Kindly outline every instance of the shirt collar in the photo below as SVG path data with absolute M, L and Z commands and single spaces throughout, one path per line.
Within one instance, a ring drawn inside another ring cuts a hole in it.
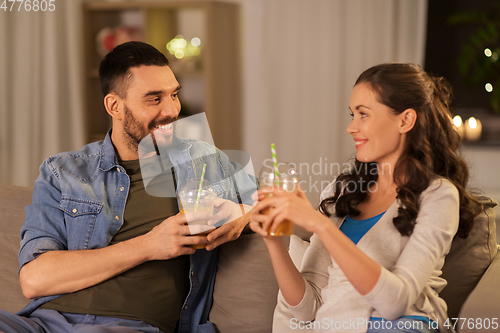
M 106 171 L 110 170 L 114 167 L 119 165 L 115 150 L 111 140 L 111 136 L 112 128 L 107 133 L 99 152 L 100 158 L 99 166 L 101 170 Z

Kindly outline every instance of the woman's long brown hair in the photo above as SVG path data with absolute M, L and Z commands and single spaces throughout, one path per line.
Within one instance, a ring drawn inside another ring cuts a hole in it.
M 393 223 L 402 236 L 409 236 L 413 231 L 420 206 L 420 194 L 428 187 L 432 179 L 439 176 L 447 179 L 455 185 L 459 193 L 460 207 L 460 220 L 457 235 L 466 238 L 473 226 L 475 216 L 479 214 L 482 208 L 481 204 L 466 191 L 469 175 L 468 166 L 458 153 L 461 138 L 453 124 L 449 107 L 451 99 L 451 86 L 442 78 L 429 77 L 418 65 L 398 63 L 376 65 L 368 69 L 360 75 L 355 84 L 368 83 L 377 94 L 379 102 L 391 108 L 394 114 L 399 114 L 408 109 L 416 110 L 417 118 L 415 125 L 407 134 L 406 146 L 394 169 L 394 180 L 397 186 L 397 197 L 402 203 Z M 378 180 L 377 163 L 365 163 L 356 160 L 352 169 L 340 175 L 334 185 L 334 195 L 320 202 L 320 211 L 326 215 L 331 216 L 331 207 L 335 206 L 335 215 L 339 217 L 360 215 L 360 211 L 356 209 L 356 205 L 364 201 L 367 197 L 366 183 Z

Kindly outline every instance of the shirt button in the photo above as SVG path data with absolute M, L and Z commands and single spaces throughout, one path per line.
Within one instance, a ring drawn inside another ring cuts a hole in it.
M 117 171 L 120 172 L 121 172 L 120 168 L 117 167 Z
M 188 308 L 188 306 L 185 306 L 184 309 L 187 310 Z
M 78 210 L 75 208 L 71 211 L 74 213 L 77 213 Z
M 124 192 L 122 191 L 124 191 L 124 187 L 120 187 L 120 191 Z
M 191 275 L 194 276 L 194 272 L 192 270 Z
M 115 219 L 118 220 L 119 220 L 119 216 L 115 216 Z

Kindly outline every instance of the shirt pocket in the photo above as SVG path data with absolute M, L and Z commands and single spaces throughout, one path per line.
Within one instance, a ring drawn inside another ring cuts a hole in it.
M 67 230 L 68 244 L 68 250 L 87 249 L 89 245 L 91 236 L 94 229 L 97 217 L 102 210 L 103 204 L 95 201 L 71 198 L 62 198 L 59 207 L 65 214 L 65 225 Z
M 228 199 L 227 196 L 227 190 L 229 186 L 229 182 L 230 183 L 228 179 L 223 179 L 223 180 L 215 182 L 212 182 L 212 188 L 215 192 L 219 198 Z

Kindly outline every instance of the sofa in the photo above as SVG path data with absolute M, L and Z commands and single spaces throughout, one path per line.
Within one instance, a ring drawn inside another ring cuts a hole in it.
M 210 318 L 219 333 L 265 333 L 273 331 L 273 319 L 275 323 L 274 333 L 285 333 L 276 323 L 287 320 L 285 313 L 279 311 L 280 306 L 276 307 L 278 300 L 278 289 L 267 250 L 261 236 L 251 233 L 245 233 L 236 241 L 225 244 L 220 247 L 218 269 L 214 291 L 214 302 L 210 314 Z M 465 318 L 469 321 L 458 332 L 489 332 L 476 324 L 470 325 L 470 320 L 485 322 L 500 317 L 500 257 L 497 250 L 494 208 L 496 201 L 486 197 L 480 197 L 485 209 L 476 219 L 474 229 L 467 239 L 456 238 L 443 268 L 443 275 L 448 281 L 448 285 L 440 295 L 449 303 L 449 318 Z M 30 301 L 22 296 L 17 273 L 18 269 L 17 256 L 20 239 L 19 231 L 24 219 L 24 207 L 31 203 L 32 188 L 7 185 L 0 185 L 0 264 L 0 309 L 12 312 L 17 312 Z M 307 245 L 310 234 L 297 228 L 290 240 L 290 251 L 296 262 Z

